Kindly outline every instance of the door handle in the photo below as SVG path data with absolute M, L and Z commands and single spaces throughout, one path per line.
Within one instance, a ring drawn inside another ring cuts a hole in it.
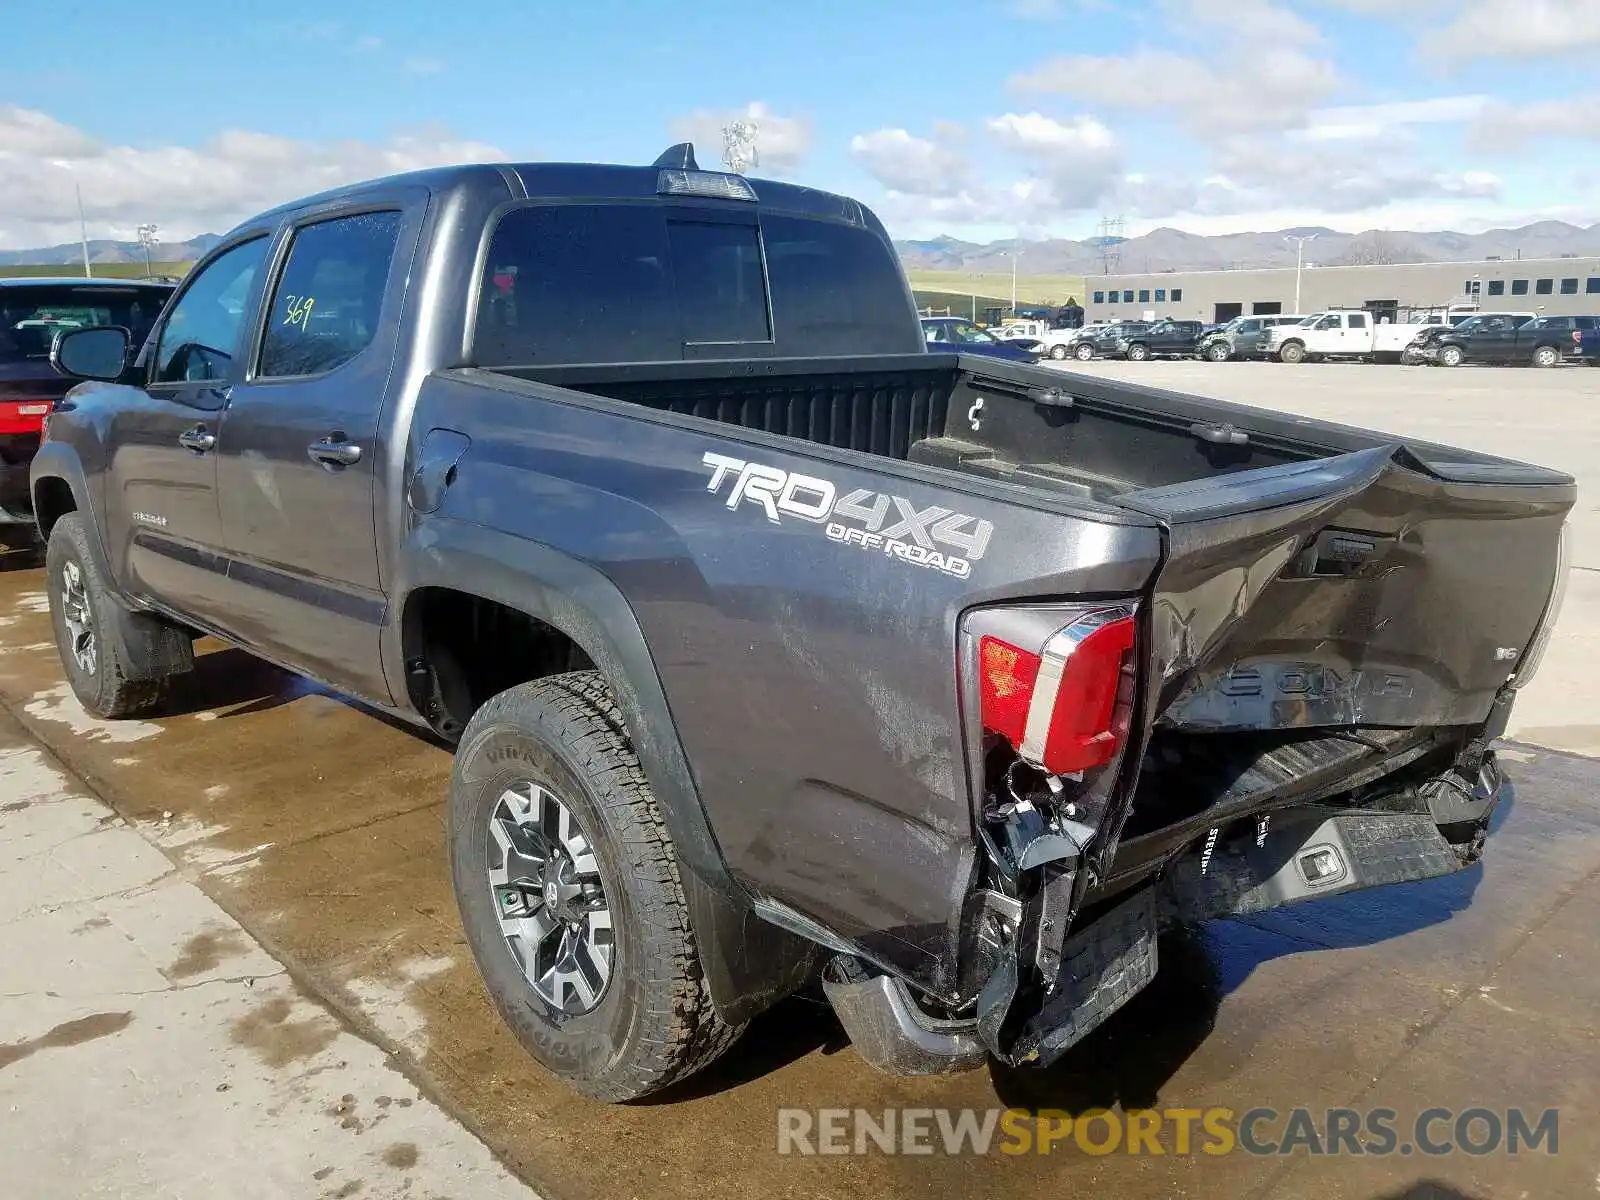
M 334 434 L 311 444 L 308 448 L 308 455 L 312 460 L 327 466 L 347 466 L 357 464 L 362 456 L 361 446 L 353 442 L 342 440 L 342 434 Z
M 208 452 L 214 448 L 216 440 L 215 436 L 208 432 L 204 425 L 197 425 L 179 434 L 177 439 L 180 445 L 189 450 L 198 454 Z

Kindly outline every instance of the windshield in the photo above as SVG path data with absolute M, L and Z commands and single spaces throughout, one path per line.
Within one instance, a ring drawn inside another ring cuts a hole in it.
M 172 288 L 136 288 L 95 285 L 50 284 L 0 287 L 0 363 L 47 362 L 56 333 L 66 330 L 111 325 L 129 328 L 135 347 L 144 341 Z

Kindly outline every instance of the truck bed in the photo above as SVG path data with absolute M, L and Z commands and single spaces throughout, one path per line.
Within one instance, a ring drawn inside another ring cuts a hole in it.
M 1398 443 L 1372 431 L 1042 367 L 950 353 L 853 359 L 768 360 L 589 366 L 495 368 L 495 373 L 844 450 L 946 468 L 1112 505 L 1126 502 L 1146 489 L 1168 489 L 1242 472 L 1300 464 Z M 1545 484 L 1571 482 L 1559 473 L 1407 438 L 1405 450 L 1440 478 Z

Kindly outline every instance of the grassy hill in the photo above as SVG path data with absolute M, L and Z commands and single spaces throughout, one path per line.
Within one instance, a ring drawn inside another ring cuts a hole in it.
M 983 309 L 985 297 L 999 297 L 1008 305 L 1011 293 L 1011 276 L 1009 271 L 976 271 L 909 268 L 907 273 L 914 291 L 947 293 L 960 297 L 969 297 L 976 291 L 979 311 Z M 1063 304 L 1074 299 L 1081 305 L 1085 299 L 1084 278 L 1080 275 L 1019 275 L 1015 284 L 1018 304 Z M 951 305 L 961 316 L 963 306 L 958 302 Z

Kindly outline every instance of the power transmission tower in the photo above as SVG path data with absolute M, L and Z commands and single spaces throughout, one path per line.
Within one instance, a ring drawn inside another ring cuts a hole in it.
M 1125 224 L 1124 217 L 1102 217 L 1099 226 L 1099 239 L 1102 262 L 1102 274 L 1107 275 L 1115 274 L 1121 258 L 1121 246 Z
M 730 172 L 741 174 L 759 165 L 759 153 L 757 145 L 759 127 L 756 122 L 744 119 L 737 119 L 723 127 L 724 150 L 723 155 L 724 162 Z

